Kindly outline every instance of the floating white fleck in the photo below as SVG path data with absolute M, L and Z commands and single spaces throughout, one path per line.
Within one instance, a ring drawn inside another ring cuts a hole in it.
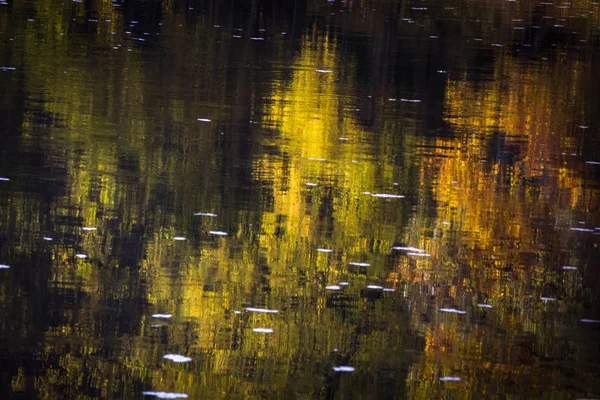
M 86 254 L 75 254 L 76 257 L 82 259 L 84 259 L 88 257 Z
M 8 265 L 4 264 L 0 264 L 0 269 L 8 269 L 11 267 Z
M 587 323 L 600 323 L 600 320 L 588 319 L 580 319 L 580 322 Z
M 593 229 L 581 228 L 576 227 L 575 228 L 571 228 L 569 229 L 573 231 L 586 232 L 594 232 L 594 230 Z
M 587 161 L 586 164 L 599 165 L 600 165 L 600 162 L 592 161 Z
M 247 307 L 246 310 L 250 312 L 254 312 L 269 313 L 277 313 L 280 311 L 278 310 L 271 309 L 257 308 L 251 307 Z
M 233 38 L 240 38 L 243 36 L 237 35 L 232 35 Z
M 185 237 L 177 236 L 176 235 L 173 239 L 177 241 L 183 241 L 188 240 Z
M 411 7 L 412 10 L 427 10 L 427 7 Z
M 238 310 L 234 310 L 234 314 L 241 314 L 242 312 Z
M 451 225 L 451 223 L 447 221 L 443 221 L 442 224 L 445 225 Z
M 209 231 L 209 234 L 221 236 L 227 236 L 228 234 L 227 232 L 221 231 Z
M 349 282 L 340 282 L 339 285 L 344 286 L 350 285 L 349 284 Z
M 249 39 L 253 40 L 258 41 L 263 41 L 266 39 L 263 37 L 252 37 Z
M 43 240 L 47 241 L 51 241 L 54 239 L 50 237 L 42 237 Z
M 331 253 L 334 251 L 331 249 L 319 248 L 316 249 L 318 252 Z
M 316 72 L 321 73 L 331 73 L 334 71 L 330 70 L 317 69 Z
M 325 289 L 330 290 L 339 290 L 341 289 L 340 286 L 334 285 L 329 285 L 331 286 L 326 286 Z
M 491 308 L 489 309 L 493 308 L 492 305 L 488 304 L 482 304 L 481 303 L 477 304 L 478 307 L 485 308 Z
M 424 253 L 425 251 L 425 250 L 413 247 L 395 246 L 397 247 L 392 247 L 392 249 L 397 250 L 407 251 L 414 252 L 419 252 Z
M 383 291 L 388 292 L 393 292 L 396 290 L 392 288 L 384 288 Z
M 431 35 L 428 37 L 432 39 L 437 39 L 438 37 L 439 36 Z
M 312 187 L 318 186 L 317 185 L 316 183 L 308 182 L 304 185 Z
M 388 98 L 389 101 L 397 101 L 397 99 L 395 98 Z
M 172 314 L 153 314 L 152 317 L 155 318 L 160 318 L 167 319 L 172 318 Z
M 355 371 L 355 368 L 350 366 L 337 366 L 332 369 L 336 372 L 351 372 Z
M 459 381 L 462 379 L 459 377 L 449 376 L 445 376 L 438 379 L 441 381 Z
M 199 118 L 196 120 L 203 122 L 211 122 L 211 119 L 205 118 Z
M 504 45 L 496 43 L 491 44 L 492 47 L 503 47 Z
M 584 125 L 580 125 L 579 128 L 584 129 L 588 129 L 589 127 Z
M 401 98 L 400 101 L 402 102 L 415 103 L 419 103 L 422 101 L 419 99 L 409 99 Z
M 556 301 L 556 298 L 546 297 L 540 297 L 540 300 L 547 302 L 550 301 Z
M 562 269 L 567 270 L 576 270 L 579 268 L 572 266 L 563 266 Z
M 341 138 L 337 138 L 341 141 L 347 141 L 350 139 L 345 137 L 339 137 Z
M 160 324 L 151 324 L 151 326 L 150 324 L 151 328 L 159 328 L 164 326 L 166 325 Z
M 366 195 L 370 195 L 373 193 L 366 191 L 362 192 L 361 193 L 361 194 Z
M 273 329 L 269 328 L 253 328 L 252 331 L 260 333 L 273 333 Z
M 378 290 L 382 290 L 383 288 L 382 286 L 376 285 L 368 285 L 367 288 L 369 289 Z
M 313 161 L 317 161 L 324 162 L 327 160 L 324 158 L 310 158 L 309 156 L 308 160 Z
M 371 265 L 372 264 L 367 263 L 355 262 L 349 262 L 349 265 L 364 267 L 367 267 Z
M 198 212 L 193 214 L 195 215 L 193 216 L 202 216 L 213 217 L 217 217 L 217 214 L 210 213 L 206 212 Z
M 452 308 L 440 308 L 439 312 L 453 313 L 462 314 L 466 314 L 466 311 L 459 310 Z
M 82 230 L 85 231 L 95 231 L 98 229 L 95 227 L 82 227 Z
M 168 359 L 174 362 L 180 363 L 184 362 L 188 362 L 192 361 L 192 358 L 177 354 L 168 354 L 164 356 L 163 357 L 163 358 Z
M 2 177 L 0 177 L 0 181 L 10 181 L 10 178 Z
M 405 254 L 409 256 L 424 257 L 430 257 L 431 255 L 432 254 L 424 253 L 416 253 L 410 252 Z
M 160 392 L 146 391 L 141 393 L 145 396 L 154 396 L 158 398 L 165 399 L 171 399 L 188 398 L 188 395 L 184 393 L 164 392 Z
M 390 194 L 378 193 L 373 193 L 375 194 L 371 194 L 371 196 L 381 198 L 405 198 L 405 196 L 401 195 Z

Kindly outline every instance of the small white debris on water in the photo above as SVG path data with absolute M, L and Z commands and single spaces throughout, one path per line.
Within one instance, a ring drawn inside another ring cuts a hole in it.
M 383 288 L 383 291 L 388 292 L 395 292 L 395 289 L 391 288 Z
M 238 310 L 234 310 L 234 314 L 241 314 L 242 312 Z
M 0 181 L 10 181 L 10 179 L 5 177 L 0 177 Z
M 488 304 L 482 304 L 480 303 L 476 305 L 481 308 L 491 308 L 489 309 L 493 308 L 492 305 Z
M 334 251 L 331 249 L 319 248 L 316 249 L 318 252 L 331 253 Z
M 405 254 L 409 256 L 424 257 L 431 257 L 431 254 L 425 253 L 416 253 L 410 252 Z
M 442 224 L 445 225 L 451 225 L 451 223 L 447 221 L 443 221 Z
M 95 231 L 98 229 L 95 227 L 82 227 L 82 230 L 85 231 Z
M 312 182 L 308 182 L 304 185 L 308 186 L 313 187 L 317 186 L 317 184 Z
M 552 301 L 556 301 L 556 298 L 546 297 L 540 297 L 540 301 L 541 300 L 545 302 Z
M 380 193 L 375 193 L 371 194 L 372 197 L 383 198 L 405 198 L 405 196 L 401 195 L 390 194 Z
M 562 269 L 567 270 L 576 270 L 579 268 L 572 266 L 563 266 Z
M 213 235 L 222 236 L 227 236 L 228 234 L 227 232 L 221 231 L 209 231 L 209 234 Z
M 273 329 L 269 328 L 253 328 L 252 330 L 253 332 L 264 333 L 273 333 Z
M 466 314 L 466 311 L 454 309 L 455 308 L 440 308 L 439 312 L 453 313 L 462 314 Z
M 11 267 L 8 265 L 4 264 L 0 264 L 0 269 L 8 269 Z
M 171 399 L 188 398 L 188 395 L 184 393 L 164 392 L 160 392 L 146 391 L 141 393 L 145 396 L 153 396 L 162 399 Z
M 168 354 L 164 356 L 163 357 L 163 358 L 171 360 L 171 361 L 179 363 L 188 362 L 192 361 L 192 358 L 177 354 Z
M 183 241 L 188 240 L 185 237 L 177 236 L 176 235 L 173 239 L 177 241 Z
M 367 263 L 357 262 L 349 262 L 349 265 L 364 267 L 368 267 L 372 264 Z
M 47 241 L 51 241 L 54 239 L 50 237 L 42 237 L 43 240 Z
M 316 72 L 321 73 L 332 73 L 333 71 L 331 70 L 317 69 Z
M 252 37 L 249 39 L 257 41 L 263 41 L 266 39 L 262 37 Z
M 217 217 L 217 214 L 215 214 L 207 212 L 197 212 L 193 214 L 195 215 L 193 216 L 200 216 L 213 217 Z
M 409 99 L 401 98 L 400 100 L 401 102 L 416 103 L 421 103 L 421 100 L 419 99 Z
M 246 310 L 250 312 L 254 312 L 269 313 L 277 313 L 280 311 L 278 310 L 261 308 L 247 307 Z
M 586 164 L 599 165 L 600 165 L 600 162 L 594 161 L 587 161 Z
M 594 232 L 594 230 L 593 229 L 581 228 L 570 228 L 571 231 L 588 232 Z
M 349 285 L 349 282 L 340 282 L 339 285 L 341 286 L 345 286 Z
M 459 377 L 449 376 L 445 376 L 438 379 L 441 381 L 459 381 L 462 379 Z
M 378 290 L 382 290 L 383 288 L 382 286 L 376 285 L 368 285 L 367 288 L 369 289 Z
M 334 285 L 329 285 L 331 286 L 326 286 L 325 289 L 330 290 L 340 290 L 341 288 L 340 286 Z
M 196 120 L 203 122 L 211 122 L 211 119 L 205 118 L 199 118 Z
M 413 247 L 395 246 L 397 247 L 392 247 L 392 249 L 397 250 L 408 251 L 413 252 L 417 252 L 424 253 L 425 251 L 425 250 Z
M 86 259 L 88 256 L 85 254 L 75 254 L 76 257 L 82 259 Z
M 324 158 L 313 158 L 309 157 L 308 160 L 313 161 L 317 161 L 324 162 L 327 160 Z
M 337 366 L 332 369 L 336 372 L 351 372 L 355 371 L 355 368 L 350 366 Z
M 588 319 L 580 319 L 580 322 L 587 323 L 600 323 L 600 320 Z
M 167 319 L 172 318 L 172 314 L 152 314 L 153 319 L 154 318 L 158 318 Z
M 160 324 L 151 324 L 151 326 L 150 324 L 151 328 L 159 328 L 164 326 L 166 325 Z
M 339 137 L 341 138 L 337 138 L 341 141 L 347 141 L 350 139 L 345 137 Z

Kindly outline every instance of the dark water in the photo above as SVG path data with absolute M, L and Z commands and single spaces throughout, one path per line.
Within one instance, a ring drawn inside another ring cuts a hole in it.
M 0 397 L 40 399 L 178 397 L 201 399 L 393 399 L 463 399 L 600 398 L 600 3 L 580 0 L 570 2 L 445 0 L 407 1 L 194 1 L 0 0 Z

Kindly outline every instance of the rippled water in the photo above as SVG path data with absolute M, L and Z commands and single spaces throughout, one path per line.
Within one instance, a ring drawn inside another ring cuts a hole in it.
M 478 0 L 226 2 L 210 1 L 118 2 L 50 0 L 0 0 L 0 383 L 1 398 L 192 398 L 196 399 L 297 398 L 514 398 L 600 398 L 600 209 L 600 4 L 588 1 L 561 2 Z

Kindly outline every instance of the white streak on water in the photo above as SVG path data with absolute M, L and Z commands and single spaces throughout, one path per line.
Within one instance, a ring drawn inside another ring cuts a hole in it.
M 184 398 L 188 398 L 188 395 L 184 393 L 164 392 L 160 392 L 146 391 L 141 393 L 145 396 L 153 396 L 162 399 L 173 399 Z
M 10 181 L 10 178 L 2 177 L 0 177 L 0 181 Z
M 441 381 L 459 381 L 462 379 L 459 377 L 449 376 L 445 376 L 438 379 Z
M 587 323 L 600 323 L 600 320 L 588 319 L 580 319 L 580 322 Z
M 185 237 L 177 236 L 176 235 L 173 239 L 177 241 L 183 241 L 188 240 Z
M 367 288 L 369 289 L 378 290 L 382 290 L 383 288 L 382 286 L 376 285 L 368 285 Z
M 572 266 L 563 266 L 562 269 L 567 270 L 576 270 L 579 268 Z
M 75 254 L 76 257 L 82 259 L 86 259 L 88 256 L 85 254 L 79 253 L 81 254 Z
M 589 232 L 594 232 L 594 230 L 592 229 L 582 228 L 574 227 L 569 229 L 572 231 Z
M 172 314 L 153 314 L 152 317 L 155 318 L 162 318 L 167 319 L 172 318 Z
M 349 262 L 349 265 L 364 267 L 368 267 L 372 264 L 367 263 L 357 262 Z
M 419 99 L 409 99 L 401 98 L 400 101 L 402 102 L 415 103 L 419 103 L 422 101 Z
M 459 310 L 452 308 L 440 308 L 439 312 L 453 313 L 462 314 L 466 314 L 466 311 Z
M 350 284 L 347 282 L 340 282 L 339 285 L 344 286 L 346 286 Z
M 409 252 L 405 254 L 409 256 L 426 257 L 430 257 L 431 255 L 432 254 L 424 253 L 416 253 Z
M 383 291 L 388 292 L 395 292 L 395 289 L 391 288 L 384 288 Z
M 273 329 L 269 328 L 253 328 L 252 330 L 253 332 L 264 333 L 273 333 Z
M 587 161 L 586 164 L 599 165 L 600 165 L 600 162 L 594 161 Z
M 177 354 L 168 354 L 164 356 L 163 357 L 163 358 L 168 359 L 174 362 L 180 363 L 184 362 L 188 362 L 192 361 L 192 358 Z
M 379 198 L 405 198 L 405 196 L 401 195 L 390 194 L 378 193 L 373 193 L 375 194 L 371 194 L 371 196 Z
M 316 72 L 321 73 L 331 73 L 334 71 L 330 70 L 317 69 Z
M 308 182 L 307 181 L 306 186 L 314 187 L 318 185 L 316 183 Z
M 193 216 L 202 216 L 213 217 L 217 217 L 217 214 L 210 213 L 206 212 L 198 212 L 193 214 L 195 215 Z
M 486 304 L 482 304 L 481 303 L 477 304 L 478 307 L 485 308 L 490 308 L 491 310 L 492 306 L 493 305 Z
M 199 118 L 196 120 L 203 122 L 211 122 L 211 119 L 205 118 Z
M 392 247 L 392 249 L 397 250 L 408 251 L 413 252 L 417 252 L 424 253 L 425 251 L 425 250 L 413 247 L 408 247 L 399 246 L 395 247 Z
M 350 366 L 337 366 L 332 369 L 336 372 L 351 372 L 355 371 L 355 368 Z
M 0 264 L 0 269 L 8 269 L 11 267 L 8 265 L 4 264 Z
M 221 236 L 227 236 L 228 234 L 227 232 L 219 231 L 209 231 L 209 234 Z
M 85 231 L 95 231 L 98 229 L 95 227 L 82 227 L 82 230 Z
M 326 286 L 325 289 L 330 290 L 339 290 L 341 289 L 340 286 L 334 285 L 329 285 L 331 286 Z
M 316 249 L 318 252 L 331 253 L 334 251 L 331 249 L 319 248 Z
M 254 312 L 269 313 L 278 313 L 279 311 L 280 310 L 267 309 L 261 308 L 247 307 L 246 310 L 250 312 Z
M 43 240 L 47 241 L 51 241 L 54 239 L 50 237 L 42 237 Z
M 556 298 L 546 297 L 540 297 L 540 300 L 547 302 L 550 301 L 556 301 Z
M 324 162 L 327 160 L 324 158 L 313 158 L 309 157 L 308 160 L 313 161 L 317 161 Z

